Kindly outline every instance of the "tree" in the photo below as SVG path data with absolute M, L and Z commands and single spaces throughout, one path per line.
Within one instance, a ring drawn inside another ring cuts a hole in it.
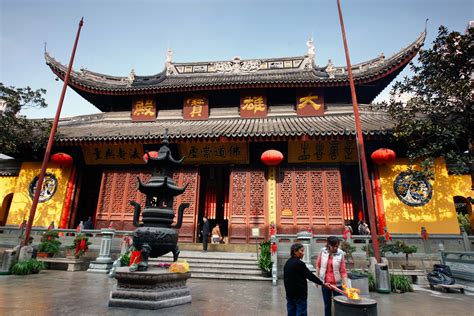
M 434 159 L 438 157 L 444 157 L 446 162 L 454 173 L 461 173 L 471 169 L 471 176 L 473 168 L 474 147 L 473 108 L 471 82 L 473 55 L 473 35 L 474 31 L 471 27 L 464 35 L 457 32 L 449 32 L 446 27 L 440 25 L 437 37 L 434 41 L 432 47 L 426 50 L 420 50 L 417 64 L 411 62 L 410 67 L 415 74 L 411 77 L 405 77 L 402 82 L 397 82 L 392 89 L 390 102 L 386 105 L 389 113 L 396 123 L 393 132 L 394 139 L 407 145 L 407 153 L 411 166 L 416 162 L 420 164 L 422 173 L 432 179 Z M 395 97 L 403 94 L 410 96 L 406 103 L 398 101 Z
M 44 89 L 33 90 L 29 87 L 24 88 L 6 87 L 0 81 L 0 99 L 7 105 L 2 113 L 0 113 L 0 153 L 16 157 L 33 155 L 46 147 L 47 142 L 51 128 L 51 122 L 44 120 L 31 120 L 19 115 L 19 113 L 22 109 L 35 107 L 36 108 L 45 108 L 47 105 L 43 96 L 47 91 Z

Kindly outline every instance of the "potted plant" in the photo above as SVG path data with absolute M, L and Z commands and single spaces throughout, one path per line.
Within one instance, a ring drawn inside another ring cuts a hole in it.
M 45 264 L 42 262 L 38 261 L 35 259 L 29 259 L 27 260 L 20 260 L 13 264 L 11 268 L 11 273 L 15 275 L 21 275 L 34 274 L 39 273 L 40 270 L 45 268 Z
M 408 276 L 402 275 L 398 275 L 390 274 L 390 280 L 391 288 L 392 292 L 397 293 L 413 292 L 412 283 Z
M 417 251 L 417 247 L 413 245 L 408 245 L 404 242 L 402 241 L 400 246 L 401 252 L 403 252 L 405 254 L 406 258 L 406 263 L 401 265 L 403 269 L 408 270 L 415 270 L 417 266 L 409 264 L 409 260 L 408 259 L 410 254 L 416 253 Z
M 271 250 L 270 252 L 271 243 L 270 241 L 260 242 L 260 254 L 258 262 L 258 266 L 262 269 L 262 273 L 266 276 L 271 276 L 272 265 L 271 256 Z
M 340 249 L 345 252 L 346 266 L 346 268 L 351 269 L 354 267 L 353 253 L 356 249 L 357 248 L 350 243 L 344 240 L 343 240 L 340 245 Z
M 51 257 L 58 253 L 59 253 L 59 247 L 62 243 L 58 240 L 59 236 L 57 231 L 50 230 L 43 233 L 43 234 L 41 238 L 40 243 L 38 246 L 38 252 L 37 256 L 40 257 Z
M 82 233 L 78 233 L 76 236 L 72 245 L 68 247 L 70 250 L 74 250 L 74 254 L 75 258 L 78 258 L 82 256 L 88 251 L 88 246 L 92 243 L 87 240 L 89 239 L 86 235 Z

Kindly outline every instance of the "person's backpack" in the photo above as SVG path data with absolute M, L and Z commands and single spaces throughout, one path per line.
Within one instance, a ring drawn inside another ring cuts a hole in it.
M 443 284 L 444 285 L 451 285 L 455 283 L 455 280 L 449 267 L 449 266 L 444 265 L 440 264 L 436 264 L 434 265 L 434 269 L 432 272 L 428 273 L 427 278 L 430 284 L 433 285 Z
M 450 277 L 453 277 L 452 273 L 449 266 L 441 264 L 434 264 L 434 270 L 438 271 Z

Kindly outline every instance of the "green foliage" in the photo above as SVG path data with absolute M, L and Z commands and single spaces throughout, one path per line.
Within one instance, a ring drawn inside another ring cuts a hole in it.
M 386 252 L 391 252 L 393 245 L 389 242 L 387 242 L 383 236 L 378 236 L 378 238 L 380 249 L 381 256 L 384 257 Z M 373 246 L 371 243 L 367 245 L 364 245 L 361 249 L 365 252 L 366 252 L 367 257 L 374 257 L 374 251 Z
M 457 213 L 458 222 L 460 227 L 461 228 L 467 233 L 465 234 L 471 235 L 472 233 L 470 218 L 471 217 L 467 214 L 465 214 Z
M 272 268 L 271 253 L 270 249 L 271 245 L 271 241 L 260 242 L 260 254 L 259 258 L 258 265 L 261 269 L 267 272 L 270 272 Z
M 437 37 L 430 48 L 419 52 L 418 62 L 410 65 L 414 75 L 396 83 L 393 88 L 391 101 L 386 105 L 389 113 L 396 123 L 393 132 L 394 139 L 407 145 L 407 155 L 411 164 L 420 163 L 422 173 L 430 178 L 434 176 L 433 170 L 434 158 L 443 157 L 450 166 L 450 170 L 456 173 L 467 172 L 472 165 L 474 154 L 474 130 L 471 125 L 474 120 L 474 108 L 471 87 L 472 57 L 474 52 L 474 29 L 469 29 L 465 35 L 457 32 L 449 32 L 446 27 L 440 26 Z M 394 96 L 405 94 L 410 98 L 405 102 L 398 101 Z M 463 153 L 469 149 L 469 156 Z
M 45 148 L 51 128 L 51 122 L 44 120 L 29 120 L 19 115 L 20 110 L 33 107 L 40 108 L 45 108 L 47 105 L 43 96 L 47 91 L 43 89 L 33 90 L 29 87 L 24 88 L 6 87 L 0 81 L 0 99 L 6 102 L 7 106 L 5 111 L 1 114 L 0 125 L 0 146 L 2 153 L 16 157 L 28 157 L 28 155 L 34 154 Z
M 43 252 L 56 254 L 59 253 L 59 247 L 62 243 L 58 240 L 59 236 L 57 231 L 48 230 L 50 231 L 47 231 L 42 235 L 40 244 L 38 246 L 38 252 Z
M 417 247 L 413 245 L 409 245 L 404 242 L 405 241 L 399 240 L 394 243 L 390 244 L 387 244 L 387 246 L 386 251 L 395 254 L 400 253 L 400 252 L 405 254 L 406 256 L 406 265 L 410 264 L 409 263 L 408 260 L 408 256 L 413 253 L 417 253 Z
M 35 259 L 29 259 L 27 260 L 21 260 L 16 262 L 11 268 L 11 273 L 17 275 L 22 275 L 33 274 L 38 273 L 40 270 L 45 268 L 45 264 L 42 262 L 38 261 Z
M 122 256 L 121 254 L 120 261 L 122 266 L 129 266 L 130 264 L 131 251 L 129 251 L 125 252 Z
M 392 292 L 403 292 L 401 293 L 408 292 L 413 292 L 412 283 L 409 277 L 402 275 L 398 275 L 390 274 L 390 276 L 391 288 Z
M 376 289 L 376 285 L 375 278 L 372 272 L 368 271 L 368 281 L 369 291 L 375 291 Z
M 344 240 L 340 243 L 340 249 L 345 252 L 347 262 L 351 262 L 353 261 L 353 257 L 352 255 L 353 253 L 356 249 L 356 247 L 352 245 L 352 244 Z
M 88 247 L 91 243 L 86 235 L 82 233 L 78 233 L 75 238 L 73 243 L 74 244 L 67 247 L 70 248 L 68 249 L 75 250 L 75 256 L 78 258 L 83 255 L 88 251 Z

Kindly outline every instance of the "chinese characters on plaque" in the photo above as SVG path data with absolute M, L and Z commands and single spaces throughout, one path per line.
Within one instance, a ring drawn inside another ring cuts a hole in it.
M 296 104 L 296 111 L 298 116 L 323 116 L 325 108 L 324 97 L 323 91 L 318 89 L 303 89 L 297 91 Z M 241 93 L 240 98 L 240 105 L 239 110 L 241 118 L 262 118 L 267 116 L 268 110 L 266 95 L 264 91 L 256 90 L 247 90 Z M 209 97 L 205 94 L 192 94 L 184 97 L 183 108 L 183 118 L 186 120 L 207 120 L 209 117 Z M 137 111 L 140 113 L 146 110 L 146 100 L 137 101 L 138 106 Z M 154 117 L 157 116 L 155 111 Z
M 141 98 L 143 99 L 138 99 L 134 100 L 132 107 L 131 118 L 132 116 L 132 121 L 155 121 L 156 117 L 156 104 L 154 99 L 148 98 Z
M 208 99 L 206 95 L 193 95 L 185 97 L 184 101 L 183 112 L 183 116 L 185 120 L 208 120 L 209 114 Z
M 179 145 L 180 155 L 185 157 L 184 164 L 191 164 L 204 162 L 211 163 L 238 163 L 247 164 L 249 160 L 248 155 L 248 143 L 209 143 L 187 144 L 188 143 Z
M 301 90 L 298 92 L 296 105 L 297 115 L 300 116 L 324 116 L 324 97 L 321 91 L 314 89 L 310 90 Z
M 126 144 L 122 145 L 94 145 L 82 146 L 83 153 L 86 165 L 103 164 L 119 165 L 122 164 L 144 164 L 143 157 L 144 153 L 143 146 L 140 144 L 132 145 L 134 144 Z
M 241 94 L 240 103 L 240 117 L 245 118 L 258 118 L 267 116 L 267 102 L 265 94 L 261 92 L 247 92 Z
M 336 140 L 306 141 L 308 142 L 288 142 L 288 163 L 310 163 L 314 162 L 318 163 L 345 162 L 357 162 L 357 150 L 355 140 Z

